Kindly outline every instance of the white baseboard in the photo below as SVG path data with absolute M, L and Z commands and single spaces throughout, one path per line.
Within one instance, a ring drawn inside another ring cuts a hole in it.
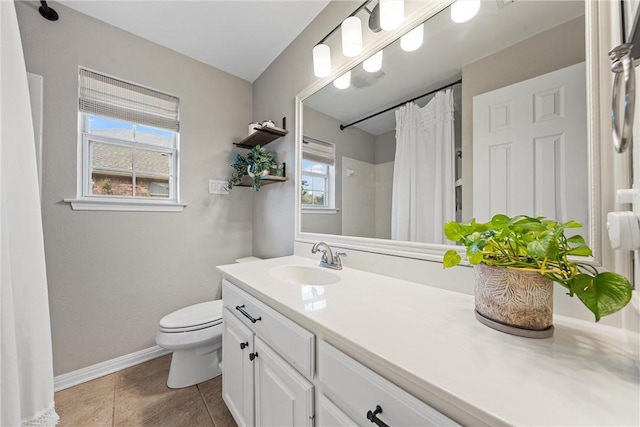
M 95 379 L 121 370 L 171 353 L 171 351 L 162 348 L 158 346 L 154 346 L 149 348 L 113 359 L 71 372 L 54 377 L 54 390 L 55 392 Z

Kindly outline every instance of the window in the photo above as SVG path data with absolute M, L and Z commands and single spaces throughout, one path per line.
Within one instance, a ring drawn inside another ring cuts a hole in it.
M 335 205 L 334 189 L 335 185 L 335 145 L 310 138 L 304 136 L 302 151 L 302 195 L 301 197 L 303 208 L 311 210 L 334 209 Z
M 180 210 L 185 206 L 179 203 L 178 169 L 179 141 L 179 99 L 170 95 L 80 68 L 79 73 L 79 105 L 78 198 L 71 201 L 73 209 L 124 210 Z

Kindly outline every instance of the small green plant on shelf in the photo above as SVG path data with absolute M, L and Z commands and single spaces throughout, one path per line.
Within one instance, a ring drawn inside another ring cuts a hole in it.
M 541 217 L 534 218 L 522 215 L 511 218 L 505 215 L 497 214 L 488 223 L 478 223 L 474 220 L 468 223 L 447 222 L 444 226 L 444 233 L 447 239 L 460 243 L 466 247 L 466 256 L 470 264 L 475 265 L 482 263 L 493 266 L 522 271 L 533 271 L 565 287 L 569 296 L 577 296 L 580 300 L 594 315 L 597 322 L 603 316 L 615 313 L 628 304 L 632 295 L 631 283 L 624 276 L 611 272 L 599 272 L 592 264 L 571 260 L 568 256 L 587 257 L 592 255 L 591 249 L 587 246 L 583 237 L 579 235 L 565 236 L 565 229 L 579 228 L 583 225 L 576 220 L 560 223 Z M 443 263 L 445 268 L 456 266 L 462 261 L 456 249 L 445 252 Z
M 226 180 L 226 186 L 227 190 L 231 190 L 235 186 L 239 185 L 242 181 L 244 176 L 249 176 L 251 179 L 251 185 L 257 192 L 261 187 L 264 175 L 271 175 L 282 176 L 283 170 L 283 166 L 277 163 L 277 156 L 275 152 L 268 151 L 259 145 L 255 145 L 245 157 L 234 152 L 234 161 L 231 166 L 233 169 L 232 175 Z

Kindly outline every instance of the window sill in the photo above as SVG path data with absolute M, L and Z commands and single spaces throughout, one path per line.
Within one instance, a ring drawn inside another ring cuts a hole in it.
M 148 212 L 181 212 L 188 204 L 170 202 L 138 200 L 120 200 L 64 199 L 64 202 L 70 203 L 73 210 L 84 211 L 125 211 Z
M 317 208 L 303 207 L 302 209 L 302 213 L 305 214 L 337 214 L 340 210 L 336 208 Z

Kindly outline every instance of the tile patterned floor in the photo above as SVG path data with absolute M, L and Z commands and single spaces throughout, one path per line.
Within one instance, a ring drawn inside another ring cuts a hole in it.
M 237 427 L 222 398 L 222 376 L 194 386 L 180 389 L 169 389 L 166 384 L 171 358 L 170 354 L 104 377 L 55 393 L 56 410 L 60 417 L 59 427 L 130 426 L 177 427 L 184 426 L 205 427 Z

